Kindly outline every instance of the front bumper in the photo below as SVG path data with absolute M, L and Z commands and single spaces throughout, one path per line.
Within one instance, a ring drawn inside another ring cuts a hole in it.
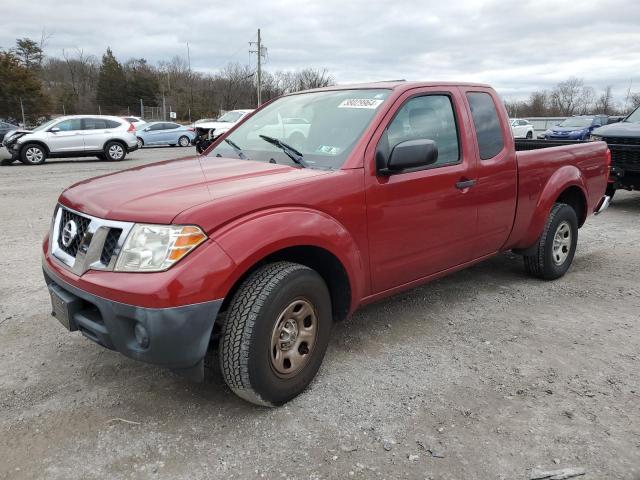
M 611 200 L 611 196 L 604 195 L 601 199 L 596 206 L 594 210 L 594 214 L 596 215 L 600 214 L 606 210 L 609 206 Z
M 109 349 L 115 350 L 133 359 L 173 369 L 195 380 L 202 380 L 203 374 L 202 367 L 215 320 L 222 303 L 222 299 L 201 303 L 169 308 L 147 308 L 116 302 L 87 292 L 71 285 L 60 278 L 44 263 L 43 268 L 44 277 L 50 291 L 59 298 L 64 298 L 67 307 L 69 327 L 70 331 L 78 330 L 87 338 Z M 146 332 L 146 342 L 140 343 L 140 338 L 136 336 L 136 326 L 141 331 Z

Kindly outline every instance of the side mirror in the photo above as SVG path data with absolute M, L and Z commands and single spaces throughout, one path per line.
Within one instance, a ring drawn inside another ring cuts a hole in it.
M 145 132 L 146 132 L 150 130 L 150 127 L 147 127 L 142 130 Z
M 49 131 L 53 133 L 56 133 L 60 131 L 60 128 L 56 127 L 54 127 L 49 130 Z
M 384 175 L 389 175 L 428 166 L 434 164 L 438 158 L 438 150 L 435 141 L 426 139 L 417 139 L 402 142 L 395 146 L 392 150 L 385 168 L 380 168 L 378 172 Z

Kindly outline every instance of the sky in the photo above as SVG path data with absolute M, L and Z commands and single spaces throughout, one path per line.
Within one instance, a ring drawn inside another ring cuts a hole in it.
M 525 99 L 532 90 L 547 88 L 572 76 L 579 77 L 599 91 L 607 85 L 613 85 L 615 99 L 623 103 L 631 82 L 631 91 L 640 91 L 640 0 L 582 0 L 578 1 L 520 0 L 398 0 L 394 1 L 326 0 L 311 2 L 292 0 L 263 2 L 239 0 L 232 1 L 126 0 L 89 1 L 69 0 L 1 0 L 3 25 L 0 31 L 0 48 L 12 47 L 16 38 L 27 37 L 39 39 L 44 29 L 48 37 L 45 54 L 61 57 L 63 50 L 81 49 L 99 58 L 109 45 L 120 61 L 142 57 L 153 63 L 178 55 L 186 58 L 189 43 L 192 70 L 211 73 L 231 62 L 255 64 L 255 56 L 250 57 L 248 42 L 256 40 L 256 30 L 260 27 L 267 54 L 265 69 L 272 71 L 301 69 L 306 67 L 327 68 L 339 83 L 392 79 L 470 81 L 490 83 L 508 100 Z

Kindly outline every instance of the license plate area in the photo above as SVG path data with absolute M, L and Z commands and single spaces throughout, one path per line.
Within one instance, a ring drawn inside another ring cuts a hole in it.
M 52 310 L 51 314 L 66 328 L 71 331 L 77 330 L 77 326 L 73 320 L 74 314 L 82 309 L 83 300 L 61 288 L 54 284 L 49 284 L 48 286 L 51 298 Z

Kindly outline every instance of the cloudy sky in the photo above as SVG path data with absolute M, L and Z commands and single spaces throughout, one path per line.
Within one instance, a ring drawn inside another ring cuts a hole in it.
M 314 2 L 299 0 L 246 1 L 110 0 L 105 1 L 53 0 L 2 0 L 3 26 L 0 30 L 0 47 L 7 48 L 19 37 L 39 38 L 43 28 L 50 36 L 46 50 L 47 55 L 60 56 L 63 49 L 82 48 L 85 52 L 100 56 L 109 45 L 118 58 L 143 57 L 154 62 L 180 55 L 186 57 L 186 43 L 190 45 L 192 68 L 204 72 L 217 70 L 230 61 L 249 63 L 248 42 L 255 39 L 256 28 L 261 28 L 264 43 L 268 48 L 268 58 L 265 68 L 275 71 L 308 67 L 327 67 L 339 83 L 387 79 L 480 81 L 493 84 L 506 99 L 521 98 L 536 89 L 546 88 L 571 76 L 580 77 L 597 89 L 612 84 L 617 100 L 623 100 L 632 80 L 632 90 L 640 91 L 640 0 L 582 0 L 578 1 L 544 0 L 448 0 L 435 2 L 426 0 L 322 0 Z

